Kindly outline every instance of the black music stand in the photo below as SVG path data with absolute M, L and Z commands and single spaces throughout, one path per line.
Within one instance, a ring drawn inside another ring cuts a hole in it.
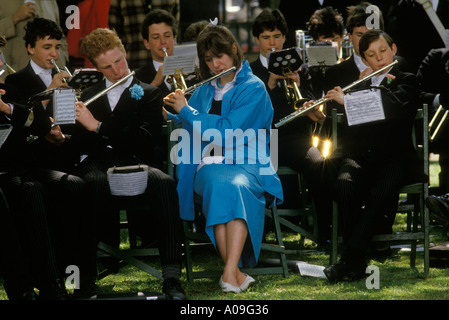
M 68 85 L 74 89 L 78 89 L 83 90 L 102 81 L 103 77 L 104 77 L 102 73 L 95 69 L 91 68 L 83 68 L 81 69 L 76 69 L 68 83 Z
M 300 56 L 300 49 L 295 47 L 296 48 L 291 48 L 278 51 L 269 52 L 267 56 L 268 64 L 268 70 L 273 73 L 279 75 L 284 75 L 291 72 L 298 70 L 303 63 L 303 62 Z

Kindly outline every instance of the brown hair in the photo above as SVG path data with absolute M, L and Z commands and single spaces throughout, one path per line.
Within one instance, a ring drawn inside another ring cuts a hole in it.
M 124 50 L 123 45 L 119 37 L 115 31 L 110 29 L 104 28 L 98 28 L 93 30 L 90 34 L 86 36 L 81 45 L 81 49 L 92 64 L 96 66 L 95 60 L 98 56 L 106 52 L 115 48 L 119 48 L 120 50 Z
M 211 76 L 211 73 L 205 61 L 205 56 L 208 51 L 214 56 L 218 56 L 224 53 L 231 57 L 234 61 L 234 65 L 239 68 L 243 60 L 243 53 L 234 36 L 229 29 L 223 26 L 208 25 L 204 30 L 200 32 L 197 41 L 197 50 L 199 61 L 199 67 L 201 76 L 204 80 Z M 234 53 L 233 47 L 235 46 L 237 50 Z

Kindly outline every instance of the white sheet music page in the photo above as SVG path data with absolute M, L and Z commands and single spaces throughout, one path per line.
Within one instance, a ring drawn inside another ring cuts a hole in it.
M 178 70 L 182 70 L 183 75 L 191 73 L 195 70 L 196 55 L 178 55 L 176 56 L 168 56 L 164 58 L 163 73 L 164 76 L 170 75 L 174 75 Z
M 55 91 L 53 95 L 53 117 L 55 125 L 68 124 L 74 124 L 76 120 L 76 110 L 75 105 L 76 99 L 75 94 L 75 90 L 71 89 L 60 89 Z
M 364 90 L 356 91 L 345 94 L 344 99 L 346 113 L 349 126 L 372 122 L 385 119 L 385 116 L 382 101 L 380 89 L 373 88 Z
M 337 64 L 338 58 L 338 48 L 336 43 L 332 41 L 332 45 L 306 45 L 306 52 L 309 66 L 331 66 Z

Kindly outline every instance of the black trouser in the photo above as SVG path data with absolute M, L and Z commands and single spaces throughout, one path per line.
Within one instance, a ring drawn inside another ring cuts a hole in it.
M 333 155 L 329 158 L 324 158 L 319 149 L 311 145 L 311 137 L 303 136 L 285 138 L 279 142 L 279 161 L 280 165 L 286 165 L 303 174 L 312 195 L 317 215 L 317 220 L 320 240 L 324 241 L 330 239 L 331 218 L 332 210 L 332 193 L 331 184 L 335 175 L 335 168 L 338 164 L 338 159 L 333 160 Z
M 57 264 L 48 227 L 44 201 L 45 193 L 43 185 L 36 181 L 24 181 L 21 177 L 8 175 L 1 183 L 9 202 L 2 195 L 0 213 L 1 220 L 0 243 L 0 258 L 4 280 L 5 291 L 10 299 L 18 299 L 27 290 L 31 290 L 35 287 L 41 288 L 55 281 L 59 276 Z
M 339 207 L 339 217 L 342 222 L 343 240 L 346 247 L 353 249 L 366 250 L 372 238 L 381 225 L 387 223 L 392 223 L 396 214 L 399 196 L 399 192 L 403 179 L 403 167 L 400 160 L 392 158 L 373 158 L 369 155 L 348 157 L 343 160 L 334 186 L 336 197 Z
M 147 188 L 144 194 L 135 198 L 136 201 L 143 201 L 149 203 L 152 208 L 150 212 L 152 223 L 147 226 L 147 233 L 155 232 L 162 265 L 171 264 L 181 264 L 182 256 L 183 231 L 179 213 L 179 203 L 175 180 L 160 170 L 155 168 L 150 167 Z M 117 246 L 119 242 L 119 237 L 118 204 L 111 194 L 106 173 L 109 167 L 114 167 L 113 163 L 108 160 L 89 160 L 87 159 L 79 165 L 76 174 L 83 178 L 86 182 L 90 193 L 94 198 L 94 206 L 96 217 L 96 224 L 97 240 L 102 241 L 113 246 Z
M 40 168 L 34 168 L 30 170 L 20 170 L 20 175 L 13 175 L 5 181 L 7 187 L 6 191 L 20 236 L 21 241 L 25 243 L 27 248 L 26 253 L 34 260 L 44 259 L 49 265 L 41 269 L 33 267 L 33 273 L 44 275 L 50 273 L 51 277 L 58 278 L 63 277 L 69 264 L 79 267 L 81 281 L 93 283 L 96 278 L 96 248 L 94 239 L 93 220 L 93 215 L 89 210 L 89 204 L 84 181 L 80 178 L 60 171 Z M 52 267 L 54 262 L 57 268 Z

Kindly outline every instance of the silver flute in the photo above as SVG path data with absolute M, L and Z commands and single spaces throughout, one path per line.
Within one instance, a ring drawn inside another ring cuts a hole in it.
M 236 70 L 236 67 L 234 66 L 221 72 L 205 80 L 193 85 L 194 86 L 189 87 L 182 92 L 186 93 L 189 93 L 194 91 L 199 87 L 211 81 L 221 77 L 231 72 Z
M 129 78 L 135 74 L 134 70 L 127 75 L 122 78 L 113 84 L 97 94 L 89 99 L 85 102 L 84 103 L 85 106 L 89 106 L 88 105 L 107 93 L 107 92 L 111 90 L 117 86 L 127 81 L 128 79 Z
M 282 126 L 290 122 L 300 116 L 304 115 L 308 112 L 316 107 L 321 105 L 329 100 L 328 98 L 321 98 L 311 105 L 307 107 L 300 108 L 296 111 L 285 117 L 280 120 L 274 126 L 277 128 Z M 389 69 L 394 65 L 399 62 L 396 60 L 391 63 L 385 66 L 374 72 L 373 72 L 366 76 L 348 85 L 341 90 L 345 92 L 357 85 Z

